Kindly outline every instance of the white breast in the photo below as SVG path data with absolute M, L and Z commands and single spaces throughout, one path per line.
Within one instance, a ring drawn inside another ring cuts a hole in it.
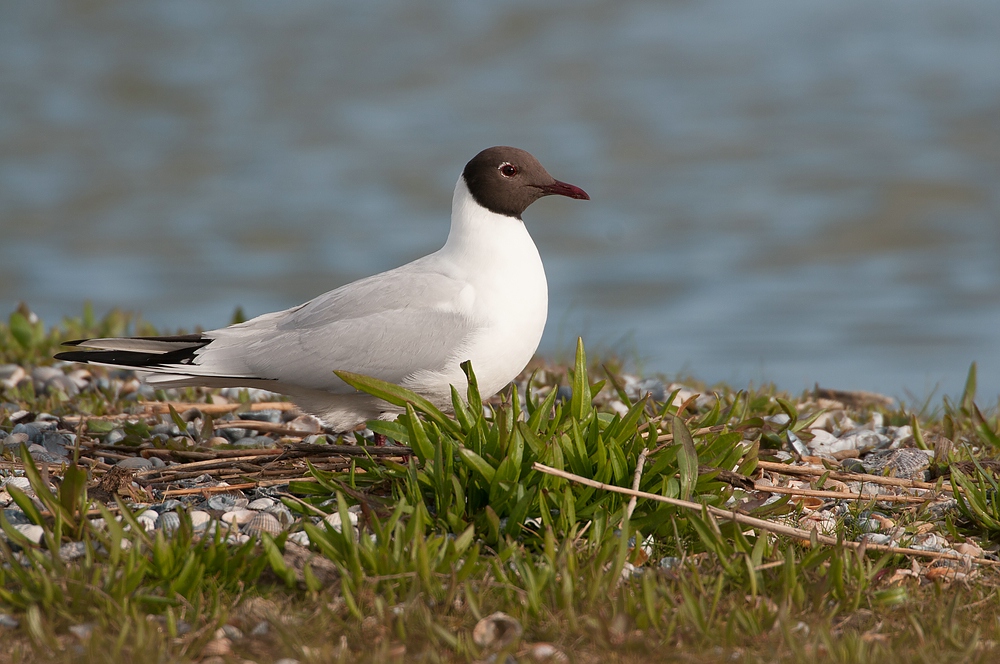
M 451 232 L 445 246 L 433 255 L 468 284 L 457 300 L 444 306 L 453 306 L 473 323 L 473 331 L 455 352 L 441 372 L 424 372 L 407 381 L 407 386 L 424 393 L 433 392 L 439 400 L 450 399 L 448 385 L 453 384 L 462 392 L 466 383 L 459 364 L 471 359 L 483 395 L 492 395 L 513 379 L 527 364 L 538 347 L 547 317 L 547 284 L 540 256 L 522 220 L 493 213 L 477 204 L 460 177 L 455 192 Z

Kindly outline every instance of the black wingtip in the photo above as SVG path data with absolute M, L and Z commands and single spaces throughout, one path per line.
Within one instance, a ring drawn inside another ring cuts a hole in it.
M 61 352 L 54 355 L 54 359 L 73 362 L 80 362 L 87 363 L 86 355 L 90 354 L 86 351 L 67 351 L 65 352 Z M 62 345 L 77 345 L 79 344 L 67 342 Z
M 54 359 L 72 362 L 105 364 L 135 367 L 157 367 L 172 364 L 192 364 L 198 351 L 212 340 L 198 334 L 167 337 L 137 337 L 154 341 L 183 342 L 190 344 L 172 351 L 161 353 L 127 350 L 104 350 L 100 349 L 69 351 L 60 352 L 54 355 Z M 65 346 L 85 346 L 94 339 L 82 339 L 63 342 Z

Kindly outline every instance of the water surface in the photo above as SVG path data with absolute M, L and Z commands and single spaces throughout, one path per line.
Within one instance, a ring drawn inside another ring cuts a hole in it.
M 1000 4 L 989 0 L 805 3 L 789 0 L 719 1 L 464 2 L 150 2 L 17 0 L 0 4 L 0 313 L 25 300 L 47 321 L 78 314 L 88 298 L 100 313 L 115 306 L 138 311 L 164 329 L 224 326 L 238 304 L 252 315 L 294 305 L 342 283 L 400 264 L 440 247 L 446 235 L 452 187 L 465 161 L 486 145 L 511 144 L 531 150 L 555 176 L 587 189 L 592 202 L 545 199 L 525 214 L 550 276 L 550 317 L 541 352 L 567 352 L 581 333 L 590 347 L 617 350 L 652 371 L 735 383 L 772 381 L 791 391 L 814 386 L 879 390 L 903 398 L 959 392 L 970 362 L 979 361 L 981 401 L 991 403 L 1000 390 Z

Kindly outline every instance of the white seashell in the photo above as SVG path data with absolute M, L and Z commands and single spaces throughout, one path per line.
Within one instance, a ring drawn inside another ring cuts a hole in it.
M 169 534 L 177 530 L 180 525 L 180 518 L 178 512 L 166 512 L 160 514 L 156 523 L 158 527 Z
M 266 498 L 260 498 L 253 501 L 246 505 L 247 509 L 256 510 L 265 510 L 270 507 L 271 507 L 276 503 L 273 499 L 264 497 Z
M 265 512 L 257 512 L 249 522 L 244 527 L 245 532 L 252 535 L 263 533 L 267 533 L 271 535 L 278 535 L 282 530 L 282 526 L 274 516 Z
M 289 535 L 286 541 L 290 541 L 301 546 L 308 547 L 310 544 L 310 540 L 308 534 L 304 531 L 299 531 Z
M 224 523 L 241 525 L 247 523 L 252 520 L 257 513 L 256 511 L 246 509 L 242 509 L 224 513 L 221 518 Z
M 290 510 L 283 503 L 277 503 L 266 509 L 264 511 L 275 516 L 282 525 L 286 527 L 292 524 L 295 519 Z
M 141 524 L 146 532 L 150 532 L 155 530 L 157 521 L 160 516 L 154 511 L 148 510 L 136 516 L 136 520 Z
M 218 638 L 207 643 L 201 650 L 200 656 L 204 658 L 221 657 L 228 655 L 232 652 L 232 645 L 230 639 L 226 638 Z
M 495 612 L 479 621 L 474 628 L 472 636 L 474 643 L 480 647 L 498 650 L 517 641 L 523 633 L 523 627 L 516 619 L 502 612 Z
M 205 528 L 211 520 L 211 515 L 207 512 L 200 510 L 194 510 L 189 514 L 193 528 L 197 530 Z
M 335 512 L 324 517 L 324 522 L 333 528 L 336 532 L 342 532 L 342 521 L 339 512 Z M 356 514 L 348 511 L 348 516 L 352 526 L 356 526 L 358 522 L 358 518 Z

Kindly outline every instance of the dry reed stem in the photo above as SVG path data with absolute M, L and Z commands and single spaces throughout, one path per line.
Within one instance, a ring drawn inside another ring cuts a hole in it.
M 934 502 L 937 496 L 924 497 L 920 496 L 902 496 L 891 494 L 865 494 L 850 492 L 843 492 L 794 488 L 790 487 L 780 487 L 761 485 L 755 485 L 755 490 L 762 492 L 767 492 L 787 495 L 850 500 L 907 503 L 925 503 Z
M 786 464 L 759 460 L 757 466 L 762 469 L 787 475 L 798 476 L 814 476 L 818 477 L 827 474 L 829 478 L 844 481 L 855 481 L 907 488 L 927 489 L 932 490 L 939 489 L 943 491 L 952 492 L 951 484 L 943 484 L 939 486 L 935 483 L 892 477 L 846 472 L 841 472 L 806 466 L 793 466 Z
M 843 546 L 856 550 L 864 551 L 869 550 L 923 558 L 956 560 L 965 563 L 973 562 L 991 566 L 1000 566 L 1000 562 L 989 559 L 958 556 L 945 553 L 841 540 L 825 535 L 819 534 L 817 530 L 808 531 L 803 529 L 776 523 L 715 507 L 603 483 L 557 469 L 535 462 L 532 467 L 537 471 L 603 490 L 665 503 L 686 509 L 700 512 L 704 511 L 713 516 L 770 532 L 796 538 L 811 543 L 813 538 L 820 543 Z
M 636 469 L 634 475 L 632 489 L 637 491 L 640 485 L 642 474 L 648 453 L 648 448 L 644 448 L 640 453 L 637 462 Z M 634 494 L 630 499 L 626 512 L 625 520 L 630 520 L 637 502 L 637 498 Z

